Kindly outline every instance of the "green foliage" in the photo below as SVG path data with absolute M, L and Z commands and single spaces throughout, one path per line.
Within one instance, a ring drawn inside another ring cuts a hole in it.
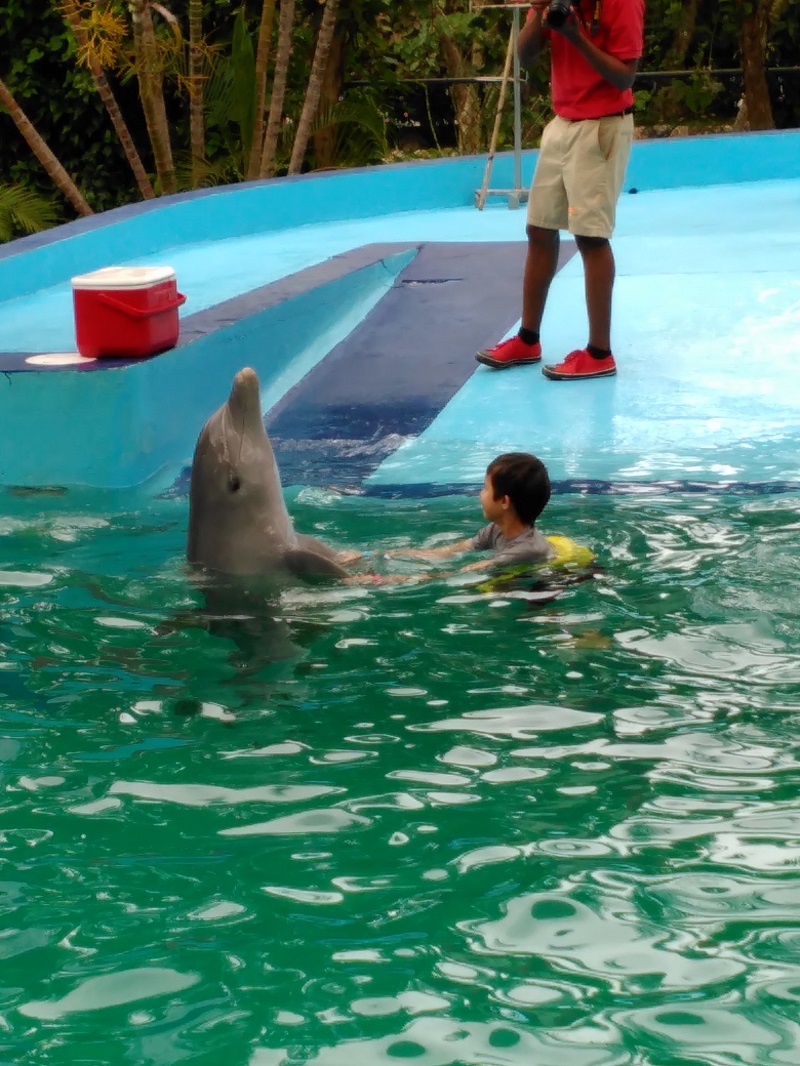
M 673 100 L 679 110 L 683 109 L 693 116 L 699 116 L 707 114 L 713 102 L 725 87 L 719 80 L 714 78 L 710 71 L 702 69 L 696 69 L 686 81 L 676 80 L 670 88 Z
M 445 87 L 412 80 L 444 78 L 449 74 L 442 40 L 451 41 L 464 61 L 464 74 L 497 74 L 501 72 L 512 19 L 505 10 L 472 8 L 469 0 L 350 0 L 340 7 L 333 55 L 336 59 L 314 130 L 332 131 L 333 156 L 319 165 L 356 165 L 388 159 L 397 145 L 449 153 L 456 142 L 453 98 Z M 0 73 L 32 122 L 97 211 L 138 198 L 132 175 L 87 69 L 77 64 L 74 44 L 54 1 L 0 0 Z M 643 70 L 691 69 L 686 77 L 656 80 L 640 77 L 636 87 L 636 106 L 641 122 L 685 122 L 732 118 L 741 86 L 722 79 L 715 70 L 738 67 L 742 19 L 758 0 L 648 0 Z M 262 0 L 204 0 L 204 25 L 210 50 L 206 95 L 208 165 L 202 181 L 212 183 L 242 180 L 249 154 L 253 107 L 253 50 Z M 278 162 L 287 160 L 307 83 L 321 11 L 319 0 L 299 0 Z M 0 114 L 0 180 L 49 195 L 52 190 L 48 178 L 7 116 Z M 794 65 L 800 44 L 800 4 L 775 0 L 772 10 L 777 13 L 768 30 L 767 59 L 773 65 Z M 529 72 L 523 107 L 523 141 L 534 145 L 549 108 L 548 66 L 544 61 Z M 189 155 L 188 95 L 178 68 L 166 71 L 167 106 L 177 160 Z M 107 74 L 147 168 L 152 164 L 135 78 Z M 800 76 L 786 75 L 770 81 L 782 123 L 800 122 Z M 497 98 L 497 85 L 478 87 L 480 140 L 486 147 Z M 163 0 L 186 34 L 189 0 Z M 509 101 L 500 134 L 500 148 L 512 145 L 512 110 Z M 159 18 L 159 32 L 169 36 L 173 31 Z M 315 165 L 313 144 L 307 160 Z M 271 53 L 274 62 L 277 24 Z
M 234 118 L 238 126 L 243 158 L 243 172 L 246 167 L 252 143 L 252 133 L 256 107 L 255 80 L 255 51 L 252 38 L 248 30 L 244 7 L 237 14 L 235 21 L 230 59 L 232 67 L 232 77 Z
M 233 34 L 228 51 L 219 55 L 212 67 L 204 92 L 206 123 L 207 161 L 202 184 L 215 184 L 243 180 L 249 159 L 255 106 L 255 56 L 252 36 L 249 31 L 244 8 L 240 8 L 234 20 Z M 184 160 L 179 164 L 183 187 L 188 187 L 189 163 Z M 178 153 L 179 158 L 186 153 Z
M 16 0 L 0 4 L 0 74 L 31 121 L 66 168 L 83 188 L 93 208 L 102 209 L 134 197 L 134 185 L 115 133 L 95 92 L 89 73 L 75 63 L 73 40 L 58 12 L 47 3 L 35 4 Z M 48 196 L 52 191 L 51 182 L 8 117 L 0 113 L 0 180 L 22 184 Z
M 329 130 L 333 132 L 334 154 L 337 167 L 355 167 L 371 165 L 385 161 L 389 153 L 386 131 L 387 117 L 378 104 L 373 94 L 368 91 L 354 90 L 340 101 L 322 109 L 312 127 L 312 135 Z
M 60 212 L 52 200 L 20 185 L 0 184 L 0 242 L 6 242 L 24 234 L 31 234 L 40 232 L 54 225 L 61 220 Z

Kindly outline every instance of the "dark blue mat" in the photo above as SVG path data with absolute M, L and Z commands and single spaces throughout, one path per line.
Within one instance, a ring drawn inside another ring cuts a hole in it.
M 420 435 L 475 370 L 475 352 L 500 340 L 520 315 L 522 276 L 526 250 L 525 242 L 426 243 L 383 298 L 362 323 L 268 413 L 266 422 L 285 484 L 358 486 L 405 437 Z M 561 266 L 574 252 L 573 245 L 565 246 Z
M 426 243 L 364 320 L 268 412 L 265 422 L 272 441 L 284 485 L 335 485 L 342 489 L 360 490 L 364 480 L 406 437 L 420 435 L 475 370 L 475 352 L 500 340 L 520 316 L 522 276 L 526 251 L 525 241 L 476 243 Z M 188 470 L 184 470 L 169 493 L 178 496 L 188 491 Z M 574 244 L 562 244 L 560 267 L 575 253 Z

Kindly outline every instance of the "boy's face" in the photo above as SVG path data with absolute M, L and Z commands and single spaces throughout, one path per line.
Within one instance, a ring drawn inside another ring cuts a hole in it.
M 494 494 L 494 487 L 490 475 L 487 473 L 485 477 L 483 486 L 480 493 L 480 501 L 484 515 L 489 522 L 497 522 L 507 508 L 508 497 L 506 497 L 496 500 Z

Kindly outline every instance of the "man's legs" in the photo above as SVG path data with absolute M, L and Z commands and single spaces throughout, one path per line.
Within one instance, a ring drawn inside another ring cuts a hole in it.
M 612 294 L 615 277 L 615 262 L 610 242 L 605 238 L 580 236 L 576 235 L 575 240 L 583 261 L 586 303 L 589 323 L 589 345 L 601 351 L 611 351 L 610 339 Z
M 632 115 L 611 116 L 600 119 L 588 119 L 576 124 L 570 152 L 565 160 L 564 179 L 569 199 L 569 226 L 583 261 L 586 305 L 589 323 L 589 339 L 586 347 L 569 353 L 560 363 L 543 367 L 545 376 L 559 381 L 611 376 L 617 372 L 611 349 L 611 323 L 612 295 L 615 277 L 615 262 L 609 239 L 614 229 L 617 203 L 623 185 L 633 132 Z
M 520 329 L 516 335 L 490 348 L 479 351 L 476 355 L 477 361 L 495 369 L 500 369 L 539 362 L 541 358 L 541 346 L 539 340 L 539 331 L 549 289 L 557 268 L 559 249 L 559 231 L 528 224 L 526 230 L 528 242 L 522 289 L 522 317 Z
M 560 239 L 558 230 L 527 225 L 528 246 L 523 283 L 522 329 L 534 332 L 538 335 L 550 286 L 556 272 L 558 262 Z
M 589 326 L 589 339 L 586 348 L 571 352 L 561 363 L 544 366 L 542 371 L 546 377 L 557 380 L 582 379 L 611 376 L 617 373 L 610 340 L 612 296 L 615 277 L 615 261 L 609 240 L 604 237 L 591 237 L 576 235 L 575 240 L 583 261 L 585 286 L 585 295 Z
M 568 227 L 568 203 L 562 176 L 562 162 L 571 132 L 571 123 L 555 117 L 544 130 L 529 196 L 526 231 L 528 243 L 523 282 L 521 327 L 517 335 L 477 353 L 476 357 L 479 362 L 496 369 L 539 362 L 541 358 L 539 331 L 550 285 L 557 269 L 559 250 L 559 229 Z

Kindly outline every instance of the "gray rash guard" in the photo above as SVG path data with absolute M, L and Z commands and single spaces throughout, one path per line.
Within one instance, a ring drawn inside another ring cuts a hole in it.
M 495 523 L 490 523 L 482 528 L 473 538 L 471 545 L 473 550 L 482 551 L 491 550 L 494 554 L 493 562 L 498 564 L 531 562 L 532 563 L 542 563 L 554 557 L 556 553 L 545 537 L 535 527 L 530 527 L 514 538 L 507 539 Z

